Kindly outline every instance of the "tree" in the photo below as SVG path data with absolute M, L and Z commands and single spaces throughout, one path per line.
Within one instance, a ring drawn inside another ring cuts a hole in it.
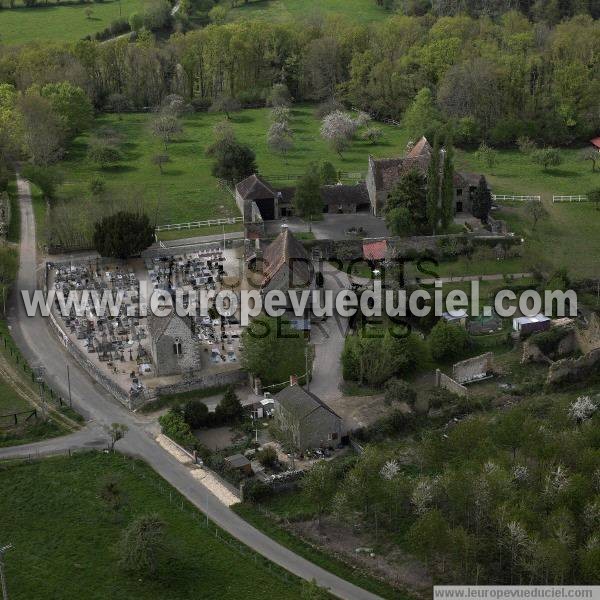
M 154 577 L 158 571 L 160 553 L 165 549 L 165 524 L 156 513 L 139 517 L 132 522 L 123 533 L 120 543 L 120 564 L 122 568 L 140 575 Z
M 151 125 L 152 133 L 163 141 L 165 149 L 166 151 L 168 145 L 174 136 L 182 132 L 182 128 L 177 117 L 171 114 L 159 114 L 154 120 Z
M 443 558 L 449 550 L 449 530 L 447 522 L 440 510 L 435 509 L 420 516 L 410 529 L 407 536 L 410 543 L 411 548 L 418 557 L 426 561 L 429 565 L 433 564 L 436 559 Z
M 472 214 L 476 217 L 480 219 L 483 223 L 487 222 L 489 214 L 491 210 L 492 202 L 492 196 L 487 184 L 486 178 L 482 175 L 479 180 L 478 186 L 474 193 L 472 205 Z
M 120 121 L 122 118 L 122 113 L 130 107 L 130 103 L 128 98 L 123 94 L 116 92 L 109 95 L 106 102 L 106 108 L 111 111 L 117 114 Z
M 434 141 L 432 152 L 428 168 L 427 175 L 426 212 L 429 230 L 435 236 L 439 219 L 440 203 L 440 154 L 439 139 L 436 133 Z
M 210 112 L 224 112 L 227 119 L 230 119 L 230 113 L 239 111 L 241 107 L 241 103 L 236 98 L 229 96 L 225 95 L 221 95 L 215 99 L 209 109 Z
M 64 181 L 63 174 L 54 167 L 46 167 L 31 165 L 26 165 L 22 170 L 22 175 L 27 179 L 39 187 L 45 199 L 51 201 L 55 199 L 57 187 Z
M 163 172 L 163 165 L 171 161 L 169 155 L 165 154 L 157 154 L 152 157 L 152 162 L 159 167 L 160 173 L 162 176 Z
M 224 24 L 227 18 L 228 11 L 226 7 L 221 4 L 219 5 L 215 5 L 208 13 L 211 22 L 217 25 L 221 25 Z
M 272 123 L 279 123 L 283 124 L 287 127 L 289 123 L 291 116 L 291 112 L 289 108 L 284 106 L 276 106 L 271 109 L 269 116 Z
M 464 328 L 460 326 L 446 322 L 444 319 L 440 319 L 432 329 L 428 337 L 428 341 L 432 357 L 437 360 L 456 358 L 462 354 L 468 345 L 468 334 Z
M 442 118 L 435 104 L 431 91 L 427 88 L 422 88 L 416 95 L 413 101 L 406 110 L 403 118 L 403 122 L 408 134 L 411 138 L 415 139 L 434 131 L 438 130 L 442 124 Z
M 213 176 L 226 180 L 233 185 L 259 170 L 256 165 L 254 152 L 247 146 L 234 140 L 223 142 L 216 147 L 214 152 L 215 160 L 212 169 Z
M 281 83 L 275 83 L 270 90 L 268 98 L 268 102 L 271 106 L 276 107 L 289 107 L 292 103 L 292 98 L 288 88 L 285 84 Z
M 337 487 L 336 479 L 330 462 L 324 460 L 320 460 L 308 471 L 302 480 L 302 487 L 304 494 L 311 504 L 316 507 L 318 526 L 320 529 L 322 521 L 322 516 L 325 510 L 330 504 Z
M 544 171 L 550 167 L 554 167 L 559 166 L 562 162 L 562 157 L 560 153 L 557 149 L 553 148 L 546 148 L 542 149 L 539 149 L 533 152 L 531 156 L 534 162 L 542 166 Z
M 242 420 L 245 414 L 244 409 L 237 395 L 233 386 L 229 386 L 226 391 L 215 410 L 215 417 L 218 422 L 225 423 L 229 423 L 238 422 Z
M 34 93 L 29 93 L 19 97 L 16 103 L 16 107 L 20 117 L 23 145 L 25 150 L 35 165 L 46 166 L 60 159 L 64 152 L 63 144 L 65 136 L 64 128 L 59 118 L 54 112 L 50 100 Z
M 303 335 L 292 328 L 289 322 L 275 317 L 260 316 L 256 318 L 242 333 L 241 363 L 243 368 L 254 376 L 259 377 L 263 385 L 282 383 L 288 381 L 291 375 L 302 375 L 306 369 L 306 361 L 307 343 Z
M 548 217 L 549 215 L 547 211 L 543 205 L 541 201 L 530 200 L 526 202 L 525 210 L 526 212 L 532 220 L 532 231 L 535 231 L 537 224 L 540 220 Z
M 341 111 L 335 111 L 323 117 L 321 128 L 321 135 L 331 146 L 334 151 L 343 159 L 342 153 L 349 145 L 356 132 L 356 123 L 349 114 Z
M 88 146 L 87 156 L 88 160 L 94 163 L 103 169 L 116 166 L 122 159 L 122 154 L 118 148 L 110 143 L 105 142 L 101 140 L 95 140 Z
M 416 169 L 412 169 L 400 177 L 400 178 L 390 193 L 384 208 L 386 223 L 394 235 L 420 235 L 429 233 L 426 205 L 426 180 L 422 173 Z
M 322 214 L 323 208 L 323 203 L 320 191 L 321 181 L 321 177 L 316 164 L 311 163 L 304 174 L 298 181 L 294 195 L 294 206 L 297 213 L 304 219 L 311 219 Z
M 102 177 L 95 176 L 90 179 L 89 186 L 89 190 L 93 196 L 101 196 L 105 192 L 106 188 L 106 182 Z
M 84 12 L 85 12 L 85 15 L 88 20 L 91 19 L 91 18 L 93 14 L 93 9 L 89 7 L 87 7 Z
M 417 397 L 415 390 L 407 382 L 400 379 L 396 379 L 394 378 L 387 381 L 385 385 L 385 393 L 384 400 L 387 405 L 391 404 L 395 402 L 405 403 L 409 405 L 413 405 Z
M 275 153 L 280 153 L 285 156 L 288 151 L 292 149 L 294 145 L 292 133 L 287 124 L 280 122 L 273 122 L 270 127 L 267 134 L 267 144 L 270 150 Z
M 209 421 L 209 410 L 205 403 L 197 399 L 193 399 L 186 402 L 183 407 L 183 415 L 185 422 L 189 425 L 191 429 L 197 429 L 207 425 Z
M 138 255 L 154 242 L 154 230 L 146 214 L 138 214 L 124 211 L 120 211 L 112 215 L 104 217 L 95 224 L 93 239 L 93 246 L 102 257 L 113 257 L 123 259 Z
M 492 170 L 497 162 L 497 153 L 494 149 L 489 146 L 483 141 L 476 152 L 476 158 L 485 165 L 488 169 Z
M 377 144 L 383 136 L 383 131 L 380 127 L 370 126 L 362 133 L 361 137 L 365 140 L 369 142 L 373 145 Z
M 582 150 L 581 155 L 581 160 L 586 161 L 591 161 L 592 172 L 595 172 L 598 161 L 600 161 L 600 151 L 595 148 L 589 147 Z
M 110 450 L 113 451 L 115 446 L 117 442 L 124 438 L 125 435 L 129 429 L 127 425 L 119 423 L 112 423 L 111 426 L 106 429 L 109 435 L 110 439 Z
M 328 161 L 324 161 L 321 165 L 320 170 L 320 179 L 322 185 L 332 185 L 336 184 L 339 180 L 338 172 L 332 163 Z
M 448 134 L 445 141 L 445 152 L 443 158 L 443 165 L 441 185 L 441 204 L 440 213 L 441 227 L 443 231 L 447 231 L 453 220 L 454 212 L 454 152 L 452 136 Z
M 86 130 L 92 124 L 94 112 L 92 104 L 84 90 L 80 87 L 71 84 L 67 82 L 46 84 L 41 90 L 41 96 L 49 100 L 54 113 L 59 119 L 68 137 L 72 137 Z

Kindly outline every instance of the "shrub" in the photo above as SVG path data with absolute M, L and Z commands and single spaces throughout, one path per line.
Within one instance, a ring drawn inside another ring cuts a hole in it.
M 428 340 L 432 357 L 437 360 L 450 359 L 460 356 L 464 351 L 468 344 L 468 334 L 464 328 L 458 325 L 448 323 L 442 319 L 434 326 L 429 335 Z
M 185 421 L 180 412 L 174 410 L 170 410 L 158 419 L 160 425 L 162 433 L 169 437 L 175 442 L 180 445 L 187 448 L 194 448 L 196 444 L 196 439 L 193 435 L 189 426 Z
M 137 255 L 143 250 L 150 246 L 154 241 L 154 229 L 150 223 L 147 215 L 122 211 L 101 219 L 95 225 L 93 240 L 94 247 L 102 257 L 114 257 L 123 259 Z
M 412 405 L 416 399 L 416 391 L 406 382 L 399 379 L 390 379 L 385 385 L 385 403 L 389 405 L 395 402 L 405 402 L 410 405 Z
M 257 453 L 257 458 L 261 465 L 266 468 L 272 468 L 276 466 L 278 462 L 277 452 L 274 447 L 270 446 L 266 446 Z
M 261 501 L 272 495 L 272 490 L 269 486 L 258 480 L 254 479 L 245 480 L 243 487 L 243 500 L 253 503 L 256 503 Z
M 183 405 L 183 417 L 185 421 L 190 427 L 192 429 L 197 429 L 207 425 L 209 421 L 209 411 L 207 406 L 201 400 L 190 400 Z

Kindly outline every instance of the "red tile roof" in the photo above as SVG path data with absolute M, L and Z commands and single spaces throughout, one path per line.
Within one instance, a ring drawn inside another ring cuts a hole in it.
M 590 140 L 591 144 L 600 149 L 600 136 Z
M 363 244 L 363 255 L 366 260 L 383 260 L 386 258 L 387 244 L 386 240 L 382 240 L 380 241 L 372 242 Z

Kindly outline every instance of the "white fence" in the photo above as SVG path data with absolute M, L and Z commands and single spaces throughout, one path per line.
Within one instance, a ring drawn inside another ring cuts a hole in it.
M 492 194 L 492 199 L 494 202 L 511 201 L 525 202 L 532 201 L 541 202 L 541 195 L 522 195 L 524 196 L 516 195 L 502 195 Z
M 589 201 L 588 195 L 565 195 L 563 196 L 553 196 L 553 203 L 572 202 L 585 202 Z
M 155 227 L 155 231 L 162 231 L 177 230 L 192 229 L 211 226 L 228 225 L 230 224 L 243 223 L 243 217 L 237 217 L 213 219 L 183 223 L 159 225 Z

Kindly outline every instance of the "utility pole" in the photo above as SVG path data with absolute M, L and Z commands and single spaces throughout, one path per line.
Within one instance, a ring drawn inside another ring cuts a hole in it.
M 306 380 L 306 385 L 307 391 L 310 391 L 310 387 L 309 366 L 309 359 L 308 355 L 309 353 L 309 349 L 308 344 L 305 350 L 305 360 L 306 376 L 305 374 Z
M 67 362 L 66 366 L 67 372 L 68 387 L 69 401 L 69 405 L 71 409 L 72 407 L 72 397 L 71 393 L 70 376 L 69 365 Z
M 2 596 L 3 600 L 8 600 L 8 594 L 4 570 L 4 554 L 12 548 L 12 544 L 8 544 L 3 547 L 0 547 L 0 581 L 2 592 Z

